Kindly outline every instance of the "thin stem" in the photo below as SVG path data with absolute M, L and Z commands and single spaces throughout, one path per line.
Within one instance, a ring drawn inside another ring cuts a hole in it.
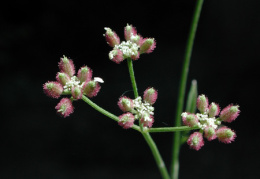
M 168 173 L 167 169 L 161 156 L 155 143 L 148 132 L 142 132 L 142 134 L 151 150 L 151 151 L 156 162 L 159 170 L 163 179 L 170 179 L 170 177 Z
M 131 58 L 128 58 L 127 60 L 129 72 L 132 85 L 134 93 L 135 98 L 139 97 L 138 96 L 138 92 L 136 83 L 135 78 L 133 67 L 133 63 Z
M 175 126 L 177 127 L 181 125 L 181 113 L 183 112 L 184 100 L 185 95 L 187 78 L 189 69 L 189 65 L 193 47 L 196 32 L 199 19 L 201 10 L 203 3 L 204 0 L 197 0 L 196 6 L 195 9 L 193 16 L 193 21 L 192 19 L 190 31 L 187 43 L 186 48 L 184 60 L 181 77 L 179 89 L 179 93 L 178 97 L 176 113 L 175 122 Z M 180 132 L 176 132 L 174 136 L 173 147 L 172 162 L 171 171 L 171 175 L 173 179 L 178 179 L 179 169 L 179 159 L 180 143 L 180 139 L 181 137 Z
M 82 100 L 98 111 L 108 117 L 116 121 L 117 123 L 119 120 L 119 118 L 113 114 L 107 111 L 96 104 L 90 100 L 90 99 L 83 95 L 82 98 Z M 140 127 L 136 125 L 133 125 L 132 129 L 134 129 L 140 132 Z
M 187 131 L 199 129 L 199 127 L 192 127 L 192 128 L 188 126 L 182 126 L 178 127 L 169 127 L 155 128 L 151 128 L 150 127 L 149 132 L 174 132 L 183 131 Z

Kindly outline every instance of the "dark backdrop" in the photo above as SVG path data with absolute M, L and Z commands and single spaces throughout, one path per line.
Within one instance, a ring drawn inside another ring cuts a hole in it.
M 107 110 L 117 115 L 123 114 L 117 107 L 117 100 L 123 93 L 131 89 L 126 62 L 118 65 L 108 60 L 108 53 L 111 49 L 106 43 L 103 36 L 105 27 L 111 27 L 123 39 L 123 29 L 127 23 L 133 24 L 144 37 L 155 37 L 158 46 L 151 55 L 143 55 L 134 63 L 136 78 L 140 95 L 149 85 L 158 89 L 159 97 L 155 105 L 155 120 L 154 127 L 173 126 L 174 120 L 178 87 L 185 46 L 195 2 L 191 0 L 165 1 L 156 2 L 112 1 L 30 1 L 10 1 L 0 7 L 0 49 L 1 83 L 0 158 L 0 179 L 69 179 L 98 178 L 118 179 L 161 178 L 150 151 L 141 135 L 133 130 L 123 130 L 117 123 L 97 112 L 82 101 L 74 102 L 75 112 L 69 117 L 64 119 L 58 116 L 54 108 L 59 101 L 45 96 L 42 89 L 42 84 L 49 80 L 54 80 L 58 69 L 57 63 L 62 55 L 70 56 L 74 61 L 77 69 L 86 64 L 94 70 L 94 76 L 102 77 L 105 81 L 99 94 L 92 100 Z M 239 104 L 242 112 L 239 118 L 228 126 L 236 131 L 238 137 L 234 143 L 227 145 L 215 141 L 209 142 L 199 151 L 190 150 L 187 145 L 183 145 L 180 157 L 180 178 L 222 179 L 237 178 L 255 179 L 259 177 L 259 131 L 258 98 L 259 68 L 258 63 L 259 57 L 260 25 L 259 0 L 227 0 L 209 1 L 205 0 L 195 42 L 187 84 L 189 88 L 192 79 L 198 80 L 198 89 L 200 94 L 206 94 L 210 100 L 219 103 L 223 108 L 230 103 Z M 168 167 L 171 157 L 172 133 L 152 134 Z M 132 91 L 125 94 L 132 98 Z

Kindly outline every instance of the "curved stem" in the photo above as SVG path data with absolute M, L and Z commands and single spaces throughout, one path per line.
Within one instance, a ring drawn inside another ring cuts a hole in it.
M 170 177 L 168 173 L 167 169 L 161 156 L 156 145 L 150 135 L 149 132 L 142 132 L 142 134 L 151 150 L 151 151 L 156 162 L 159 170 L 163 179 L 170 179 Z
M 199 129 L 199 127 L 193 127 L 185 126 L 181 126 L 179 127 L 169 127 L 155 128 L 151 128 L 147 131 L 152 132 L 174 132 L 183 131 L 187 131 Z
M 135 98 L 139 97 L 138 96 L 138 92 L 136 83 L 134 73 L 133 67 L 133 63 L 131 58 L 127 58 L 128 67 L 131 81 L 134 93 Z
M 107 111 L 96 104 L 90 100 L 90 99 L 83 95 L 82 98 L 82 100 L 98 111 L 108 117 L 116 121 L 117 123 L 119 120 L 119 118 L 113 114 Z M 133 125 L 132 129 L 134 129 L 140 132 L 140 127 L 136 125 Z
M 204 0 L 197 0 L 196 6 L 195 9 L 193 16 L 193 21 L 192 19 L 190 31 L 187 43 L 186 48 L 184 60 L 181 77 L 179 89 L 179 93 L 178 97 L 176 113 L 175 122 L 175 126 L 177 127 L 181 125 L 181 114 L 183 111 L 184 100 L 185 92 L 186 85 L 189 68 L 189 65 L 193 47 L 196 32 L 199 19 L 201 10 L 203 3 Z M 173 179 L 178 179 L 179 167 L 179 161 L 180 141 L 180 136 L 181 138 L 180 132 L 176 132 L 174 136 L 173 147 L 172 162 L 171 171 L 171 175 Z

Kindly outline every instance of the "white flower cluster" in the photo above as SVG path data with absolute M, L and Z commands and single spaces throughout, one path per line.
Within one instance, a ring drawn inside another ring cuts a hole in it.
M 199 121 L 197 125 L 200 129 L 204 130 L 206 127 L 210 127 L 210 126 L 214 128 L 215 129 L 217 129 L 219 121 L 217 121 L 215 117 L 211 118 L 209 118 L 207 114 L 205 114 L 197 113 L 196 115 Z M 183 112 L 181 115 L 181 116 L 186 118 L 188 114 L 187 112 Z
M 138 51 L 140 47 L 140 46 L 135 43 L 140 37 L 136 35 L 133 35 L 133 32 L 130 38 L 130 40 L 126 41 L 122 41 L 119 45 L 115 45 L 114 49 L 111 52 L 110 50 L 109 56 L 110 60 L 112 60 L 116 54 L 115 54 L 114 50 L 118 50 L 118 49 L 122 51 L 124 58 L 128 58 L 129 57 L 138 55 Z
M 218 125 L 216 124 L 217 122 L 215 118 L 216 117 L 210 118 L 209 119 L 208 115 L 197 113 L 196 116 L 197 116 L 199 120 L 198 127 L 202 129 L 203 130 L 207 127 L 211 126 L 212 127 L 215 129 L 217 129 Z
M 68 83 L 67 81 L 64 87 L 63 86 L 64 90 L 68 90 L 71 91 L 73 87 L 77 87 L 82 88 L 84 84 L 83 82 L 81 85 L 79 79 L 75 76 L 74 75 Z M 99 77 L 94 77 L 94 82 L 104 83 L 103 79 Z
M 69 91 L 74 87 L 80 87 L 81 89 L 82 85 L 80 85 L 80 82 L 76 76 L 74 76 L 70 78 L 72 79 L 68 82 L 66 84 L 64 87 L 64 90 L 69 90 Z
M 154 107 L 150 106 L 152 105 L 146 102 L 144 102 L 143 104 L 142 99 L 140 96 L 138 97 L 137 98 L 133 100 L 134 104 L 134 108 L 136 109 L 135 119 L 139 119 L 143 118 L 145 122 L 146 121 L 152 121 L 152 118 L 151 120 L 150 115 L 154 115 Z

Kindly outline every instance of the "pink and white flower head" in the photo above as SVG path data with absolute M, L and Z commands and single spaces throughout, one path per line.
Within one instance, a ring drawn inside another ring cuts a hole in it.
M 219 115 L 220 109 L 219 105 L 213 102 L 212 102 L 209 107 L 208 114 L 210 118 L 214 117 Z
M 56 80 L 60 83 L 63 85 L 61 86 L 65 86 L 67 82 L 69 82 L 71 80 L 70 76 L 66 73 L 58 72 L 56 76 Z
M 191 134 L 187 141 L 187 143 L 190 147 L 190 148 L 194 149 L 198 151 L 204 144 L 204 142 L 202 134 L 199 132 L 193 132 L 195 133 Z
M 216 133 L 216 135 L 219 141 L 227 144 L 230 143 L 235 140 L 236 136 L 236 133 L 232 130 L 224 126 L 224 127 L 219 128 Z
M 74 109 L 73 108 L 72 101 L 68 98 L 62 98 L 60 102 L 59 102 L 55 108 L 57 111 L 57 113 L 64 117 L 64 118 L 68 116 L 72 113 L 73 113 Z
M 208 128 L 207 126 L 204 130 L 204 137 L 207 138 L 208 141 L 212 141 L 212 140 L 216 139 L 217 135 L 216 137 L 216 132 L 214 128 L 210 126 Z
M 118 124 L 124 128 L 125 129 L 131 128 L 134 124 L 134 122 L 135 118 L 133 114 L 128 112 L 128 113 L 123 114 L 119 116 L 119 119 Z
M 203 114 L 207 112 L 208 110 L 208 98 L 203 94 L 201 95 L 199 95 L 197 99 L 197 107 L 199 111 Z
M 72 88 L 71 93 L 73 97 L 73 98 L 77 100 L 82 98 L 83 93 L 81 88 L 78 86 L 76 86 Z
M 140 119 L 140 123 L 143 124 L 143 127 L 147 127 L 151 128 L 154 122 L 154 118 L 153 115 L 151 115 L 147 116 L 149 115 L 145 116 L 144 117 Z
M 63 91 L 63 87 L 62 86 L 59 82 L 53 81 L 49 81 L 47 82 L 43 85 L 43 89 L 46 95 L 53 98 L 59 98 Z
M 108 44 L 112 47 L 116 46 L 114 45 L 119 45 L 120 43 L 120 39 L 116 33 L 109 28 L 105 27 L 107 28 L 103 28 L 107 31 L 106 32 L 104 35 Z
M 109 55 L 109 59 L 114 62 L 118 64 L 120 63 L 124 60 L 123 53 L 120 49 L 115 49 L 111 51 L 110 51 Z
M 131 25 L 130 25 L 126 24 L 128 25 L 124 28 L 124 34 L 126 41 L 131 40 L 131 36 L 136 36 L 137 34 L 137 32 L 136 28 Z
M 93 80 L 92 81 L 86 82 L 84 83 L 82 88 L 83 92 L 86 96 L 91 97 L 89 98 L 96 96 L 100 90 L 101 88 L 101 87 L 97 81 Z
M 75 67 L 73 61 L 65 56 L 62 56 L 64 57 L 60 59 L 59 66 L 60 71 L 69 75 L 70 77 L 74 76 L 75 72 Z
M 144 91 L 143 100 L 148 103 L 152 105 L 156 102 L 158 95 L 157 89 L 156 91 L 154 88 L 150 88 L 150 87 L 148 88 Z
M 142 39 L 142 41 L 140 47 L 140 54 L 145 53 L 150 53 L 154 50 L 156 46 L 156 42 L 154 38 L 146 38 Z
M 184 112 L 183 114 L 182 112 L 182 120 L 185 126 L 186 125 L 192 127 L 196 126 L 199 122 L 198 117 L 194 114 Z
M 125 96 L 122 97 L 121 96 L 118 102 L 118 105 L 120 109 L 124 112 L 131 111 L 133 108 L 134 110 L 134 105 L 133 100 Z
M 220 114 L 220 119 L 225 122 L 229 122 L 229 123 L 233 121 L 238 117 L 240 112 L 239 107 L 240 106 L 236 105 L 235 106 L 231 104 L 232 105 L 229 105 L 222 110 Z
M 89 67 L 85 66 L 83 67 L 81 67 L 78 71 L 77 76 L 79 80 L 81 83 L 85 82 L 89 82 L 91 80 L 92 76 L 92 71 Z

